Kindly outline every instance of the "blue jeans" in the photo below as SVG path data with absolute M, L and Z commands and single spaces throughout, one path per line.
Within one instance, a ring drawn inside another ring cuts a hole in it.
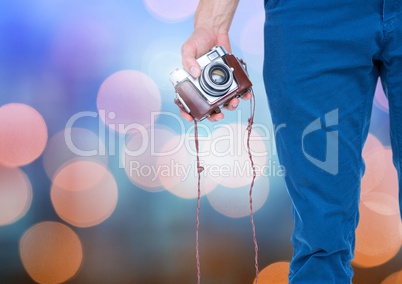
M 276 143 L 280 162 L 286 169 L 286 184 L 293 203 L 292 207 L 295 226 L 292 241 L 294 249 L 289 278 L 289 283 L 351 283 L 353 272 L 350 262 L 353 258 L 355 235 L 359 214 L 360 181 L 364 171 L 362 149 L 368 134 L 373 98 L 377 81 L 380 76 L 389 101 L 390 128 L 394 162 L 399 176 L 399 188 L 401 188 L 402 134 L 402 0 L 266 0 L 264 81 L 273 123 L 277 128 Z M 399 191 L 399 202 L 401 205 L 401 191 Z

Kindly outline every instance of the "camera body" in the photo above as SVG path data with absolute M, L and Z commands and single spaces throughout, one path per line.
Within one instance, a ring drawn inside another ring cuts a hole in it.
M 214 46 L 208 53 L 197 59 L 201 69 L 201 76 L 197 78 L 192 77 L 188 72 L 183 69 L 176 69 L 170 73 L 170 80 L 174 87 L 176 92 L 175 103 L 182 109 L 191 115 L 196 121 L 200 121 L 214 113 L 219 113 L 221 107 L 226 105 L 232 98 L 244 95 L 252 86 L 252 84 L 248 77 L 245 64 L 237 59 L 234 55 L 228 54 L 224 48 L 220 46 Z

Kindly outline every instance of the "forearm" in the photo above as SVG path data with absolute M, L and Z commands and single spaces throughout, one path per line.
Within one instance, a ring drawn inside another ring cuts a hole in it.
M 228 33 L 231 24 L 238 4 L 239 0 L 200 0 L 196 13 L 195 17 L 194 26 L 195 29 L 200 28 L 204 28 L 213 29 L 217 34 L 222 33 Z

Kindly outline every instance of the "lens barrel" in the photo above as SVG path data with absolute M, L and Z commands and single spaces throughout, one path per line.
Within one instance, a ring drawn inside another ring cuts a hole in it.
M 232 71 L 229 66 L 219 62 L 213 62 L 205 67 L 200 78 L 200 85 L 205 92 L 209 95 L 218 97 L 223 95 L 227 93 L 233 82 L 233 76 Z

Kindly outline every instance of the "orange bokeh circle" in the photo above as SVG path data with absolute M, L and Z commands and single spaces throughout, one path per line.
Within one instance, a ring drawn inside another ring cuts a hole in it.
M 35 225 L 26 231 L 21 238 L 19 246 L 21 260 L 27 272 L 33 280 L 39 283 L 62 283 L 74 276 L 78 271 L 81 265 L 83 258 L 83 254 L 81 242 L 78 236 L 70 228 L 63 224 L 56 222 L 43 222 Z
M 401 224 L 399 210 L 387 207 L 397 205 L 396 201 L 393 197 L 386 194 L 378 193 L 372 196 L 372 194 L 362 195 L 360 206 L 360 220 L 356 232 L 356 239 L 355 256 L 352 262 L 355 265 L 361 267 L 373 267 L 381 265 L 392 259 L 398 252 L 401 246 Z
M 394 273 L 389 276 L 380 283 L 383 284 L 402 284 L 402 269 L 401 271 L 397 272 Z
M 367 193 L 371 191 L 378 186 L 388 173 L 387 168 L 387 163 L 389 162 L 386 157 L 387 153 L 383 146 L 374 146 L 369 149 L 363 152 L 363 156 L 365 164 L 365 172 L 362 178 L 361 183 L 362 193 Z
M 259 273 L 258 280 L 258 284 L 287 284 L 288 282 L 288 276 L 290 269 L 290 263 L 288 262 L 277 262 L 270 265 L 265 268 Z M 253 284 L 256 284 L 256 280 L 254 280 Z
M 400 249 L 402 238 L 401 234 L 402 226 L 400 218 L 398 199 L 398 183 L 397 174 L 392 161 L 392 150 L 384 147 L 375 142 L 363 154 L 366 164 L 366 170 L 365 175 L 362 180 L 362 190 L 360 201 L 360 217 L 359 224 L 356 230 L 356 238 L 355 257 L 352 263 L 357 266 L 364 267 L 373 267 L 381 265 L 389 261 L 397 254 Z
M 101 164 L 91 161 L 78 161 L 74 160 L 61 169 L 55 176 L 51 190 L 51 200 L 57 214 L 65 221 L 77 227 L 88 227 L 100 224 L 110 216 L 116 207 L 118 198 L 118 193 L 116 181 L 110 172 Z

